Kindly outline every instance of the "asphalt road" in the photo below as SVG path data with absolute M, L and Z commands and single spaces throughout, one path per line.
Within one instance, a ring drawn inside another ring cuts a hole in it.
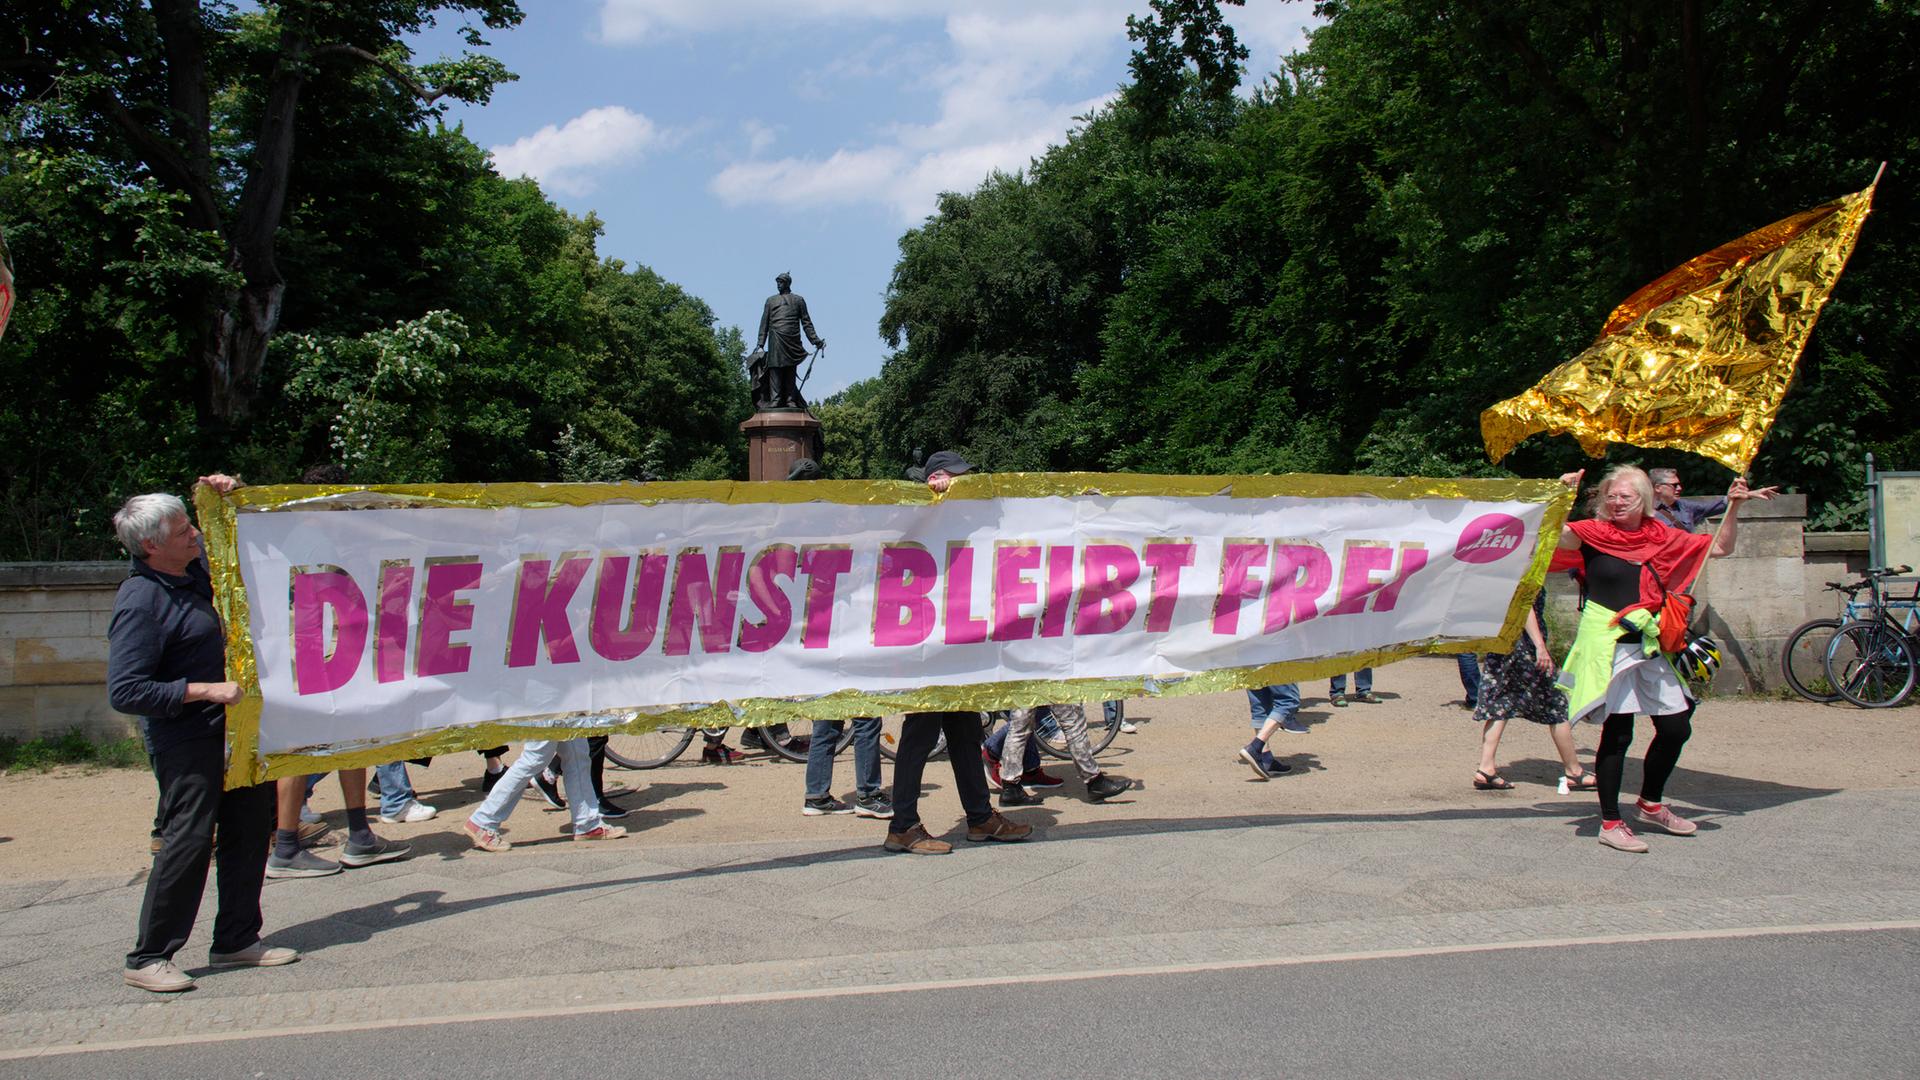
M 976 1076 L 1142 1078 L 1233 1076 L 1391 1077 L 1895 1077 L 1920 1075 L 1912 1024 L 1920 1012 L 1920 930 L 1783 934 L 1563 947 L 1538 947 L 1151 975 L 1128 975 L 724 1005 L 603 1012 L 578 1017 L 366 1029 L 0 1062 L 0 1076 L 198 1078 L 579 1076 L 952 1078 Z

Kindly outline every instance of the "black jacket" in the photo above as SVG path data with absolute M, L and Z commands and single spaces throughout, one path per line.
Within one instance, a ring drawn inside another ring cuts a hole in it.
M 118 711 L 142 717 L 150 753 L 195 739 L 224 737 L 224 707 L 214 702 L 184 702 L 187 683 L 225 681 L 223 626 L 213 606 L 210 578 L 203 562 L 190 563 L 186 577 L 177 577 L 154 570 L 142 560 L 133 559 L 129 577 L 118 590 L 109 628 L 108 686 L 110 703 Z

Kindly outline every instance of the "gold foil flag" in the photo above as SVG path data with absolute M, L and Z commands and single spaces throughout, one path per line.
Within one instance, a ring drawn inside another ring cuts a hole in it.
M 1554 369 L 1530 391 L 1496 404 L 1481 414 L 1482 433 L 1490 458 L 1497 462 L 1528 436 L 1541 432 L 1572 434 L 1590 456 L 1603 457 L 1608 442 L 1692 451 L 1744 474 L 1774 420 L 1818 316 L 1848 260 L 1871 203 L 1874 187 L 1783 219 L 1688 261 L 1635 292 L 1612 312 L 1594 345 Z

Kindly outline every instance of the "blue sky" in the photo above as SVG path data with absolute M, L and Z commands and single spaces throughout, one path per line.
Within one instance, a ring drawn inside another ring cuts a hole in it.
M 1127 76 L 1126 17 L 1147 5 L 1113 0 L 799 0 L 529 0 L 521 27 L 489 36 L 489 50 L 519 76 L 483 108 L 455 105 L 448 117 L 491 152 L 502 174 L 534 176 L 554 201 L 576 214 L 596 213 L 605 224 L 600 254 L 648 266 L 710 303 L 721 323 L 739 326 L 750 342 L 775 273 L 790 271 L 829 347 L 807 389 L 814 401 L 878 372 L 888 349 L 877 328 L 900 236 L 932 212 L 938 192 L 971 190 L 995 169 L 1014 172 L 1067 136 L 1078 117 L 1106 102 Z M 1275 69 L 1279 56 L 1304 45 L 1310 3 L 1251 0 L 1246 8 L 1224 10 L 1252 54 L 1250 82 Z M 417 61 L 459 51 L 452 21 L 415 42 Z

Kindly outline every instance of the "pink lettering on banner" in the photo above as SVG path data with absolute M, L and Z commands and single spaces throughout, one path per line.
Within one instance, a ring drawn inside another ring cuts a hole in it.
M 1039 604 L 1039 582 L 1026 578 L 1022 574 L 1038 569 L 1042 554 L 1039 545 L 1024 541 L 1003 541 L 996 544 L 994 561 L 992 613 L 993 639 L 1000 641 L 1031 639 L 1035 634 L 1036 618 L 1019 613 L 1023 606 Z
M 833 609 L 838 578 L 851 571 L 853 554 L 849 545 L 810 545 L 802 549 L 801 569 L 808 577 L 801 647 L 809 649 L 825 648 L 830 642 Z
M 1409 579 L 1427 564 L 1427 553 L 1420 542 L 1404 542 L 1399 546 L 1400 565 L 1393 579 L 1381 588 L 1371 608 L 1375 612 L 1393 610 L 1404 587 Z
M 1071 545 L 1048 547 L 1047 554 L 1047 593 L 1041 619 L 1040 637 L 1059 637 L 1064 635 L 1074 590 L 1074 570 L 1077 550 Z
M 1138 601 L 1128 590 L 1140 578 L 1140 558 L 1126 545 L 1093 543 L 1086 546 L 1082 555 L 1083 580 L 1075 615 L 1075 635 L 1091 635 L 1117 632 L 1130 622 L 1137 609 Z
M 1270 586 L 1267 593 L 1262 632 L 1270 634 L 1319 616 L 1317 601 L 1332 582 L 1333 571 L 1330 558 L 1318 544 L 1308 541 L 1293 543 L 1278 541 L 1274 548 L 1275 556 Z
M 642 655 L 651 645 L 658 631 L 668 563 L 667 555 L 661 551 L 639 552 L 640 569 L 637 575 L 632 575 L 633 556 L 607 555 L 601 559 L 590 617 L 589 644 L 596 654 L 609 661 L 624 662 Z M 630 599 L 627 586 L 630 575 L 635 577 Z
M 739 634 L 739 647 L 749 652 L 764 652 L 780 642 L 792 626 L 792 604 L 787 594 L 775 580 L 781 577 L 793 579 L 797 573 L 798 553 L 790 544 L 774 544 L 764 549 L 754 560 L 747 573 L 747 592 L 755 607 L 766 616 L 762 622 L 742 621 Z
M 474 617 L 472 602 L 457 598 L 457 593 L 478 587 L 484 570 L 476 556 L 427 558 L 422 592 L 418 651 L 415 658 L 416 676 L 431 677 L 463 673 L 469 670 L 471 645 L 452 643 L 451 634 L 471 629 Z
M 381 563 L 375 633 L 374 664 L 377 683 L 385 683 L 400 680 L 405 676 L 405 655 L 411 611 L 411 603 L 415 569 L 411 562 L 403 560 L 386 560 Z
M 1195 545 L 1187 541 L 1150 541 L 1144 545 L 1142 560 L 1151 570 L 1151 591 L 1145 622 L 1146 631 L 1160 634 L 1170 630 L 1179 594 L 1179 578 L 1182 570 L 1193 565 L 1195 558 Z
M 369 632 L 367 600 L 355 580 L 339 566 L 293 567 L 290 591 L 293 674 L 298 695 L 329 692 L 346 685 L 352 679 L 366 650 Z
M 1508 514 L 1494 513 L 1476 518 L 1463 529 L 1454 553 L 1455 558 L 1465 562 L 1482 564 L 1496 561 L 1521 548 L 1525 533 L 1524 522 Z
M 1227 635 L 1237 633 L 1239 611 L 1244 604 L 1259 597 L 1265 583 L 1253 575 L 1254 570 L 1264 568 L 1269 551 L 1266 541 L 1233 538 L 1224 542 L 1220 576 L 1220 586 L 1216 597 L 1212 622 L 1213 633 Z
M 880 552 L 876 577 L 873 643 L 880 647 L 919 645 L 929 638 L 935 625 L 935 607 L 930 595 L 937 583 L 939 568 L 934 556 L 917 543 L 886 544 Z
M 700 548 L 683 549 L 676 559 L 673 588 L 668 611 L 668 626 L 663 651 L 666 655 L 689 655 L 694 632 L 697 626 L 703 651 L 710 654 L 729 652 L 745 561 L 744 551 L 738 547 L 720 547 L 718 560 L 711 577 L 706 553 Z
M 1381 583 L 1375 581 L 1372 575 L 1391 568 L 1393 561 L 1393 551 L 1388 543 L 1380 541 L 1358 540 L 1346 542 L 1340 581 L 1340 600 L 1326 613 L 1331 616 L 1364 612 L 1369 596 L 1381 587 Z
M 945 644 L 971 644 L 987 640 L 990 623 L 987 619 L 973 616 L 972 593 L 974 581 L 974 549 L 968 541 L 954 541 L 948 543 L 943 612 Z
M 557 664 L 578 663 L 580 658 L 567 608 L 592 563 L 592 555 L 586 552 L 570 552 L 562 554 L 557 575 L 552 572 L 553 560 L 536 556 L 523 556 L 511 617 L 505 662 L 508 668 L 528 667 L 535 663 L 543 639 L 549 663 Z

